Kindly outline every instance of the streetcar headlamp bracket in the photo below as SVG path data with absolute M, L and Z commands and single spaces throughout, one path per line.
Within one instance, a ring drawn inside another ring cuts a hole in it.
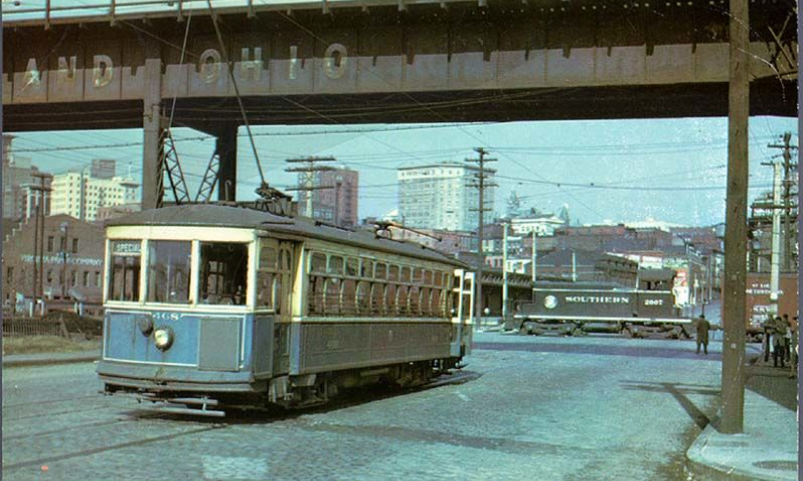
M 152 319 L 150 316 L 146 316 L 140 318 L 137 322 L 138 327 L 144 336 L 149 336 L 154 328 L 154 324 Z

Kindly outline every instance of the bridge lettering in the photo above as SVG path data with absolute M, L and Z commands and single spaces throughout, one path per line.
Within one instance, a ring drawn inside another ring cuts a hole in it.
M 347 51 L 346 47 L 338 43 L 334 43 L 329 46 L 325 52 L 324 57 L 324 72 L 327 77 L 331 79 L 337 79 L 342 77 L 346 71 L 347 57 Z
M 261 80 L 263 66 L 262 55 L 262 51 L 261 47 L 256 47 L 254 50 L 254 61 L 250 60 L 250 48 L 242 48 L 241 53 L 240 74 L 242 79 L 248 79 L 257 82 Z
M 58 59 L 58 64 L 57 79 L 59 82 L 64 81 L 70 81 L 75 80 L 75 78 L 77 67 L 77 57 L 72 55 L 69 59 L 69 65 L 66 58 L 61 55 Z
M 297 72 L 298 54 L 298 50 L 297 46 L 290 46 L 290 56 L 288 77 L 291 81 L 296 79 Z
M 30 58 L 27 64 L 26 71 L 23 79 L 24 87 L 40 85 L 41 81 L 40 71 L 39 70 L 35 58 Z
M 221 66 L 221 55 L 216 49 L 207 49 L 200 55 L 200 71 L 203 81 L 208 84 L 216 82 L 220 76 Z
M 101 88 L 110 84 L 113 78 L 113 61 L 108 55 L 95 55 L 93 58 L 93 83 L 96 88 Z

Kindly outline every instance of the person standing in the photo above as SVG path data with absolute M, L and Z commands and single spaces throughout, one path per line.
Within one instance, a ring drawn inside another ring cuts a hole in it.
M 780 358 L 780 367 L 785 367 L 785 358 L 784 351 L 785 337 L 788 330 L 788 326 L 780 316 L 776 316 L 775 321 L 775 328 L 773 336 L 774 346 L 773 359 L 774 367 L 778 367 L 778 361 Z
M 764 353 L 764 362 L 768 364 L 770 354 L 773 350 L 772 347 L 772 338 L 774 334 L 775 326 L 775 322 L 774 318 L 770 312 L 765 321 L 763 325 L 764 337 L 763 335 Z
M 783 354 L 786 361 L 791 363 L 791 354 L 790 349 L 791 343 L 792 325 L 790 322 L 788 314 L 784 313 L 782 317 L 783 323 L 785 324 L 786 328 L 782 345 L 783 345 Z
M 697 320 L 697 324 L 696 328 L 697 332 L 696 341 L 696 351 L 699 355 L 701 344 L 703 347 L 705 355 L 708 355 L 707 348 L 709 341 L 709 336 L 710 324 L 705 317 L 705 315 L 700 315 Z
M 791 337 L 790 352 L 790 378 L 796 378 L 797 375 L 799 351 L 798 346 L 799 342 L 798 321 L 798 316 L 794 316 L 793 322 L 790 326 Z

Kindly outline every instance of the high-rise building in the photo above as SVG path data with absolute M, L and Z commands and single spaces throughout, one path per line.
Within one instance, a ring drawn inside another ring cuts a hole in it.
M 44 209 L 43 215 L 49 215 L 49 196 L 36 188 L 42 185 L 41 173 L 37 167 L 33 166 L 30 158 L 15 155 L 12 150 L 13 135 L 3 134 L 2 164 L 2 181 L 3 195 L 2 210 L 3 218 L 14 219 L 25 219 L 34 216 L 36 204 L 42 205 Z M 44 187 L 49 187 L 51 179 L 49 176 L 44 176 Z
M 98 208 L 138 203 L 138 189 L 139 185 L 129 178 L 118 176 L 107 177 L 110 168 L 107 163 L 99 171 L 95 171 L 93 162 L 93 168 L 88 175 L 83 171 L 55 175 L 52 184 L 52 195 L 51 214 L 66 214 L 82 220 L 93 221 L 97 219 Z M 97 172 L 104 177 L 97 178 L 92 174 Z M 111 172 L 115 171 L 112 165 Z
M 90 177 L 98 179 L 112 179 L 116 174 L 116 161 L 111 159 L 93 159 L 90 172 Z
M 399 210 L 405 226 L 454 231 L 473 231 L 477 229 L 478 223 L 479 192 L 475 185 L 477 181 L 475 175 L 479 172 L 479 168 L 473 166 L 455 163 L 444 163 L 398 169 L 397 176 L 399 183 Z M 483 216 L 485 225 L 491 223 L 494 216 L 493 212 L 495 193 L 495 187 L 488 185 L 484 194 L 485 211 Z M 486 168 L 486 184 L 492 184 L 492 177 L 495 171 Z
M 345 168 L 334 168 L 336 169 L 319 171 L 314 173 L 313 191 L 300 191 L 299 200 L 299 211 L 306 215 L 305 207 L 308 194 L 312 196 L 313 212 L 313 218 L 344 226 L 356 226 L 358 222 L 358 202 L 359 172 Z

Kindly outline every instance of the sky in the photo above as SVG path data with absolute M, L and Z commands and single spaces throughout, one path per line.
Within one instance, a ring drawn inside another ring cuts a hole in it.
M 296 175 L 284 172 L 286 159 L 301 156 L 335 156 L 338 164 L 360 172 L 359 217 L 380 216 L 397 207 L 396 168 L 451 161 L 456 163 L 477 155 L 471 149 L 481 146 L 490 152 L 498 186 L 494 208 L 499 215 L 505 212 L 505 201 L 514 189 L 525 207 L 533 207 L 546 212 L 556 212 L 564 205 L 568 205 L 572 223 L 633 222 L 651 219 L 691 226 L 713 225 L 724 221 L 727 151 L 727 118 L 640 120 L 556 121 L 457 124 L 436 124 L 261 126 L 252 128 L 259 158 L 269 184 L 279 188 L 295 186 Z M 129 172 L 138 181 L 141 177 L 142 129 L 17 133 L 13 145 L 16 156 L 28 157 L 42 170 L 55 173 L 81 169 L 95 158 L 117 159 L 119 176 Z M 794 132 L 793 144 L 798 144 L 796 118 L 750 117 L 750 199 L 771 188 L 772 167 L 760 165 L 781 151 L 766 147 L 786 131 Z M 188 187 L 193 197 L 214 148 L 214 139 L 191 129 L 172 129 Z M 238 143 L 238 200 L 250 200 L 259 182 L 255 159 L 245 128 L 241 128 Z

